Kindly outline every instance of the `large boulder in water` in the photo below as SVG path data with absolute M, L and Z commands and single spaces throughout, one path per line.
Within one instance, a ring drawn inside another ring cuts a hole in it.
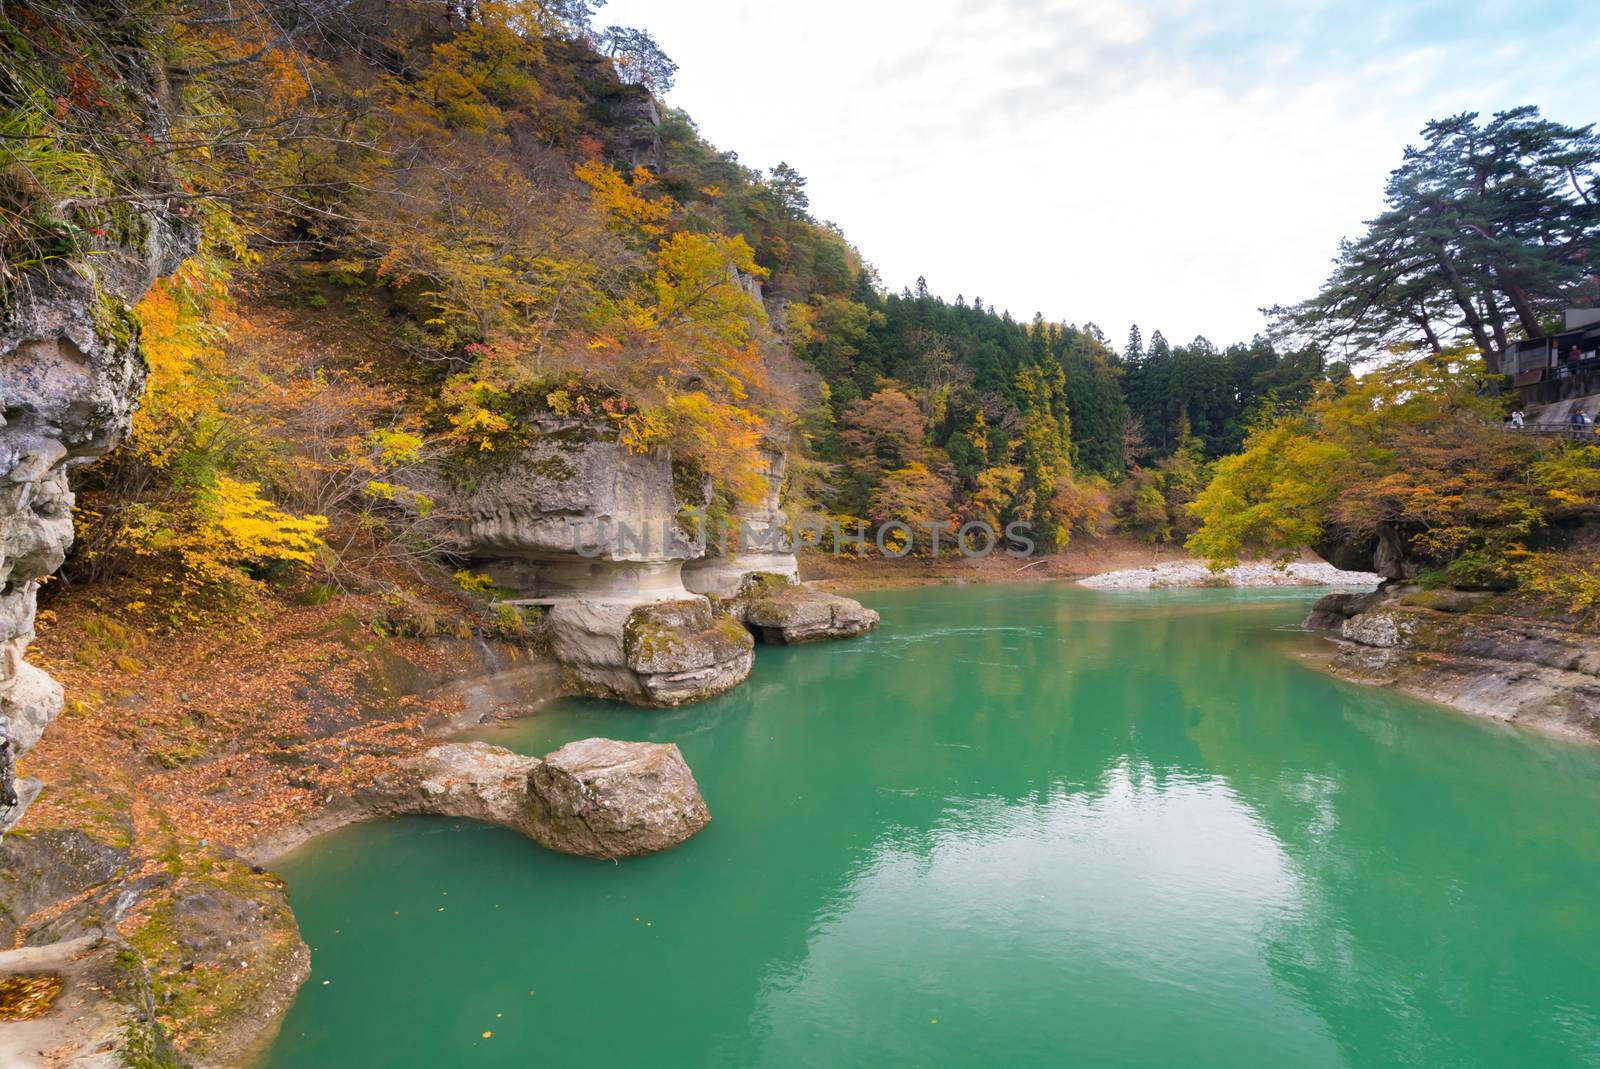
M 409 814 L 450 816 L 500 824 L 531 835 L 527 822 L 529 779 L 539 759 L 480 742 L 441 745 L 399 762 L 397 772 L 380 778 L 361 800 L 373 816 Z
M 614 859 L 664 850 L 683 842 L 708 824 L 711 817 L 690 770 L 675 745 L 591 738 L 566 745 L 541 760 L 480 742 L 441 745 L 405 761 L 363 793 L 362 802 L 370 815 L 431 814 L 479 820 L 508 826 L 551 849 L 580 856 Z
M 534 838 L 551 849 L 585 856 L 614 858 L 649 853 L 675 846 L 705 827 L 711 817 L 691 773 L 676 745 L 617 741 L 593 737 L 566 745 L 548 756 L 533 770 L 530 787 Z
M 854 637 L 871 629 L 879 624 L 879 614 L 851 599 L 800 586 L 789 586 L 770 583 L 756 583 L 731 609 L 743 619 L 746 626 L 768 644 L 796 644 Z

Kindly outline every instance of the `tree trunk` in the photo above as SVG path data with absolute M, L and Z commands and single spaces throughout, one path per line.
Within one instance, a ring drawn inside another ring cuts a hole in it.
M 1483 297 L 1486 316 L 1493 330 L 1497 348 L 1502 351 L 1509 347 L 1505 330 L 1504 319 L 1498 304 L 1495 300 L 1495 291 L 1490 287 L 1485 287 Z
M 1480 352 L 1487 354 L 1495 350 L 1483 319 L 1474 305 L 1456 268 L 1442 247 L 1434 247 L 1433 252 L 1434 258 L 1446 280 L 1453 298 L 1463 314 L 1463 318 Z
M 1544 333 L 1532 305 L 1531 299 L 1525 290 L 1514 282 L 1507 280 L 1501 271 L 1495 271 L 1500 290 L 1509 298 L 1528 339 L 1544 337 Z
M 1442 347 L 1440 341 L 1424 311 L 1420 311 L 1412 316 L 1413 320 L 1422 331 L 1433 354 L 1437 356 L 1442 354 Z

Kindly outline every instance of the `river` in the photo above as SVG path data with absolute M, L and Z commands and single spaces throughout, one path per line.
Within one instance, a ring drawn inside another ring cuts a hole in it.
M 591 735 L 678 743 L 715 818 L 706 831 L 675 851 L 615 865 L 555 855 L 502 829 L 421 817 L 354 828 L 314 841 L 282 864 L 314 968 L 266 1062 L 273 1069 L 377 1067 L 1050 1066 L 1595 1066 L 1600 1053 L 1600 750 L 1525 733 L 1321 675 L 1295 657 L 1320 641 L 1293 630 L 1316 593 L 1299 590 L 1105 592 L 1038 584 L 881 591 L 862 599 L 884 615 L 882 630 L 849 643 L 761 650 L 749 683 L 706 704 L 662 713 L 576 698 L 475 736 L 533 754 Z

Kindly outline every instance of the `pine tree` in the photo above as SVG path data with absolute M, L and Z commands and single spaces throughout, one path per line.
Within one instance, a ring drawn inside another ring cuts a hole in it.
M 1483 352 L 1505 347 L 1513 332 L 1540 338 L 1548 320 L 1566 304 L 1579 300 L 1600 277 L 1600 140 L 1589 126 L 1574 128 L 1541 119 L 1536 108 L 1521 106 L 1482 123 L 1474 112 L 1428 123 L 1421 146 L 1406 148 L 1403 164 L 1391 174 L 1386 189 L 1387 210 L 1369 222 L 1364 236 L 1343 244 L 1333 274 L 1316 297 L 1293 307 L 1272 309 L 1280 328 L 1371 357 L 1404 346 L 1424 346 L 1438 354 L 1456 333 L 1463 333 Z

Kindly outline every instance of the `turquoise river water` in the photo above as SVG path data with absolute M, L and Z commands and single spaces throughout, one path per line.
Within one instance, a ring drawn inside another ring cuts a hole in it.
M 532 754 L 591 735 L 678 743 L 715 816 L 706 831 L 675 851 L 614 865 L 556 855 L 501 829 L 423 818 L 353 828 L 313 842 L 282 865 L 314 967 L 266 1063 L 273 1069 L 500 1067 L 931 1066 L 1592 1066 L 1600 1064 L 1600 750 L 1516 731 L 1319 675 L 1294 657 L 1319 641 L 1293 630 L 1315 593 L 1302 591 L 1099 592 L 1042 584 L 888 591 L 863 599 L 884 613 L 881 631 L 847 643 L 761 650 L 750 682 L 713 702 L 663 713 L 574 699 L 477 736 Z

